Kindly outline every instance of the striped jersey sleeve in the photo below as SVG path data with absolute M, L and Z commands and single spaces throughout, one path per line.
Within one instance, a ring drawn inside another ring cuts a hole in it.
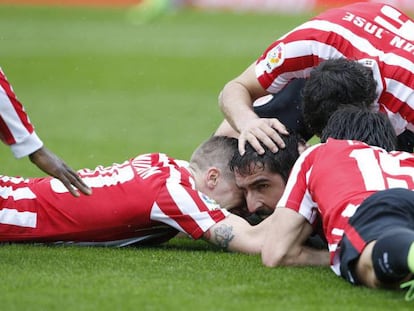
M 195 239 L 199 238 L 214 225 L 228 216 L 229 212 L 221 207 L 212 199 L 195 189 L 194 180 L 186 167 L 170 167 L 170 174 L 166 181 L 165 186 L 161 188 L 151 210 L 151 220 L 162 222 L 176 229 L 181 232 L 185 233 Z
M 315 155 L 315 151 L 321 144 L 317 144 L 306 149 L 301 155 L 295 163 L 294 167 L 292 169 L 284 192 L 277 205 L 277 207 L 286 207 L 291 209 L 302 215 L 310 224 L 314 224 L 317 214 L 318 205 L 313 199 L 309 189 L 309 177 L 312 171 L 313 158 Z
M 414 21 L 402 12 L 391 6 L 378 3 L 359 3 L 339 8 L 335 8 L 327 11 L 304 23 L 271 44 L 258 59 L 256 65 L 256 77 L 264 89 L 271 93 L 278 93 L 292 78 L 309 78 L 310 71 L 321 62 L 326 59 L 345 58 L 356 60 L 372 68 L 377 84 L 378 101 L 376 109 L 386 112 L 398 134 L 407 129 L 414 131 Z
M 29 155 L 43 146 L 42 142 L 35 132 L 33 127 L 22 105 L 17 98 L 9 82 L 1 69 L 0 70 L 0 137 L 3 142 L 11 147 L 12 153 L 16 158 L 20 158 Z

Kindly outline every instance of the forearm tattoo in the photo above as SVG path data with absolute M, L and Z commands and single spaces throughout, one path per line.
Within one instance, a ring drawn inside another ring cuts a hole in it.
M 230 226 L 224 224 L 214 229 L 215 237 L 216 244 L 221 247 L 227 249 L 231 240 L 234 238 L 234 234 L 232 232 L 233 228 Z

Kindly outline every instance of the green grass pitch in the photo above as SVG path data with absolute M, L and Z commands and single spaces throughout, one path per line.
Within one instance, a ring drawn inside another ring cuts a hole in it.
M 178 158 L 188 159 L 193 149 L 213 132 L 222 119 L 217 103 L 217 96 L 224 83 L 238 74 L 254 60 L 273 39 L 310 17 L 219 13 L 183 12 L 168 14 L 148 24 L 138 26 L 126 20 L 126 9 L 76 9 L 0 6 L 0 63 L 45 144 L 75 169 L 119 162 L 140 153 L 160 151 Z M 0 310 L 6 310 L 289 310 L 412 310 L 414 305 L 404 301 L 402 292 L 392 292 L 354 287 L 334 275 L 329 268 L 289 268 L 269 269 L 261 265 L 260 257 L 226 253 L 203 242 L 177 238 L 160 247 L 136 249 L 119 249 L 25 246 L 13 245 L 0 247 Z M 0 149 L 2 174 L 32 176 L 43 175 L 27 159 L 15 160 L 7 147 L 2 145 Z

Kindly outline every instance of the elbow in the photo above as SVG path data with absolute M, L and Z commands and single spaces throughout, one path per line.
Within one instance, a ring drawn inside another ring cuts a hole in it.
M 278 266 L 278 262 L 273 260 L 269 258 L 264 258 L 262 255 L 262 261 L 263 265 L 270 268 Z
M 285 265 L 286 261 L 286 254 L 274 252 L 274 253 L 263 251 L 262 252 L 262 262 L 264 266 L 269 267 L 274 267 L 281 266 Z
M 224 106 L 223 101 L 223 90 L 219 93 L 218 100 L 218 104 L 220 109 L 223 110 Z
M 240 84 L 234 80 L 231 80 L 225 84 L 223 88 L 220 92 L 218 97 L 218 101 L 219 107 L 220 108 L 222 112 L 226 113 L 227 103 L 227 101 L 230 99 L 228 98 L 232 98 L 232 94 L 238 94 L 240 91 Z

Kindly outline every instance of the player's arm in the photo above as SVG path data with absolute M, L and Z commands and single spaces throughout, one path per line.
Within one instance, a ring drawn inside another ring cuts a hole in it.
M 29 155 L 30 160 L 40 169 L 46 173 L 60 180 L 73 196 L 79 197 L 79 191 L 86 195 L 90 195 L 93 191 L 87 186 L 76 172 L 68 166 L 65 162 L 52 152 L 46 148 L 42 147 Z
M 219 136 L 224 136 L 238 138 L 239 134 L 229 123 L 226 119 L 224 119 L 215 132 L 214 135 Z
M 84 194 L 90 194 L 91 190 L 80 178 L 80 177 L 59 158 L 53 153 L 44 147 L 43 143 L 35 132 L 33 126 L 29 120 L 26 112 L 22 105 L 17 98 L 11 86 L 3 72 L 0 70 L 0 122 L 4 126 L 0 130 L 3 141 L 10 146 L 14 156 L 17 158 L 28 156 L 31 161 L 44 172 L 61 180 L 62 182 L 74 196 L 80 196 L 75 187 Z M 18 140 L 13 136 L 18 133 Z
M 248 142 L 260 153 L 265 152 L 259 143 L 262 142 L 274 152 L 278 150 L 277 146 L 284 147 L 283 141 L 277 132 L 288 134 L 283 124 L 276 119 L 268 118 L 259 118 L 253 110 L 253 102 L 260 97 L 269 94 L 259 83 L 256 77 L 255 70 L 255 63 L 253 63 L 239 76 L 226 84 L 221 92 L 219 96 L 219 105 L 226 119 L 229 123 L 239 134 L 239 150 L 242 155 L 245 149 L 245 143 Z
M 309 237 L 312 232 L 312 227 L 302 215 L 288 208 L 277 208 L 270 217 L 270 223 L 267 227 L 267 232 L 262 251 L 262 260 L 264 265 L 271 267 L 279 266 L 302 265 L 329 265 L 329 254 L 327 250 L 318 250 L 304 246 L 305 240 Z
M 257 80 L 255 73 L 255 63 L 253 63 L 240 75 L 226 84 L 219 95 L 219 105 L 227 120 L 233 128 L 240 132 L 246 122 L 252 119 L 257 119 L 258 117 L 253 110 L 253 102 L 260 97 L 268 94 L 262 87 Z
M 223 220 L 212 226 L 209 230 L 205 232 L 203 238 L 211 243 L 223 248 L 231 251 L 255 254 L 260 254 L 266 232 L 268 221 L 266 220 L 255 226 L 251 226 L 246 220 L 234 214 L 231 214 Z

